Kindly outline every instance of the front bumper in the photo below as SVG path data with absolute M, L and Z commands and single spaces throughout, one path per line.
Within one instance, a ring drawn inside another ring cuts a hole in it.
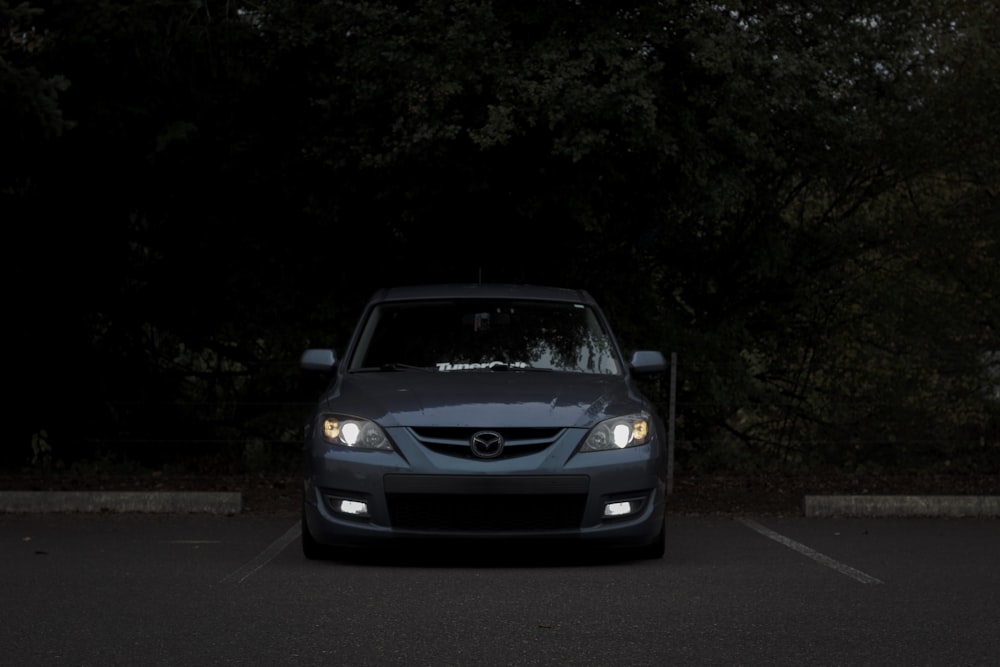
M 394 441 L 402 445 L 399 452 L 367 452 L 347 451 L 320 443 L 306 449 L 304 488 L 304 519 L 314 541 L 329 546 L 367 546 L 398 539 L 457 538 L 489 538 L 573 540 L 619 546 L 648 544 L 660 534 L 665 510 L 665 481 L 657 447 L 644 446 L 618 451 L 575 454 L 580 433 L 568 433 L 550 449 L 510 461 L 458 461 L 415 446 L 407 447 L 405 433 L 394 433 Z M 609 503 L 628 511 L 608 516 Z

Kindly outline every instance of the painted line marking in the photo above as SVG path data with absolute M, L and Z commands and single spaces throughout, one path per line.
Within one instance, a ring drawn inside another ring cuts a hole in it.
M 863 584 L 882 584 L 885 583 L 874 577 L 833 559 L 791 539 L 784 536 L 754 521 L 746 519 L 736 519 L 741 523 L 755 531 L 787 547 Z
M 300 536 L 301 526 L 297 521 L 292 527 L 254 558 L 237 570 L 224 577 L 220 583 L 241 583 L 247 579 L 277 556 L 287 545 Z

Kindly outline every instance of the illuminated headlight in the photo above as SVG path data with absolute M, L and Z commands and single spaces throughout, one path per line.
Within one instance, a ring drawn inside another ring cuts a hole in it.
M 320 425 L 321 433 L 324 440 L 329 443 L 359 449 L 388 450 L 392 449 L 388 439 L 383 430 L 376 424 L 369 420 L 331 415 L 325 415 L 322 419 Z
M 648 444 L 653 436 L 652 425 L 648 416 L 644 414 L 635 414 L 623 417 L 606 420 L 598 424 L 592 429 L 581 447 L 580 452 L 588 452 L 621 449 Z

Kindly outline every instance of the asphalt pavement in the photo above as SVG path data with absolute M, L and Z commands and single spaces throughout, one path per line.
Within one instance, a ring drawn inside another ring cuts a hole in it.
M 669 517 L 665 557 L 647 561 L 588 552 L 575 545 L 490 544 L 463 548 L 457 545 L 396 547 L 380 553 L 360 552 L 318 562 L 302 556 L 298 516 L 253 516 L 249 492 L 245 511 L 236 517 L 205 514 L 0 514 L 0 643 L 3 665 L 57 666 L 266 665 L 388 667 L 662 667 L 666 665 L 766 665 L 770 667 L 860 667 L 905 665 L 995 667 L 1000 650 L 996 597 L 1000 584 L 1000 533 L 995 519 L 812 519 L 797 517 Z

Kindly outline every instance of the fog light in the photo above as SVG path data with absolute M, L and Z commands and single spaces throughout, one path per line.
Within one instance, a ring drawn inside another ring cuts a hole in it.
M 621 517 L 633 513 L 634 509 L 632 501 L 619 501 L 617 502 L 610 502 L 605 505 L 604 512 L 604 517 Z
M 336 505 L 336 509 L 341 513 L 359 517 L 369 517 L 369 515 L 366 503 L 362 501 L 350 500 L 339 500 Z

